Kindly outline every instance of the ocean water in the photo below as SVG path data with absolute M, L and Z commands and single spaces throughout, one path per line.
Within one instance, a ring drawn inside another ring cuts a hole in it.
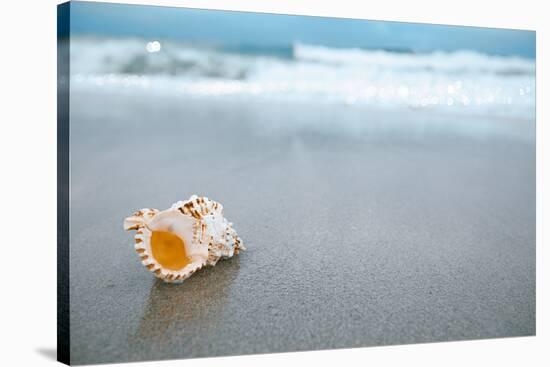
M 156 40 L 136 38 L 107 38 L 78 36 L 71 39 L 71 87 L 123 93 L 143 93 L 180 95 L 184 98 L 212 96 L 252 100 L 302 101 L 376 107 L 392 109 L 427 110 L 488 116 L 533 119 L 535 115 L 535 60 L 516 56 L 500 56 L 465 50 L 419 53 L 408 50 L 337 48 L 298 43 L 274 47 L 232 46 L 184 43 L 171 40 Z

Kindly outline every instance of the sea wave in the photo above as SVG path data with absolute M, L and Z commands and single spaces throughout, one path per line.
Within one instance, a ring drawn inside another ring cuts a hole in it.
M 417 72 L 426 71 L 456 74 L 491 73 L 505 75 L 520 75 L 524 74 L 531 75 L 535 74 L 535 65 L 533 61 L 528 59 L 517 57 L 492 56 L 468 50 L 449 52 L 438 51 L 429 53 L 399 53 L 382 50 L 344 49 L 337 49 L 325 47 L 300 44 L 294 44 L 294 57 L 299 60 L 315 61 L 340 65 L 353 65 L 363 68 L 372 68 L 381 71 L 389 69 L 401 72 Z
M 535 108 L 535 60 L 516 57 L 488 55 L 470 51 L 418 53 L 381 50 L 343 49 L 297 43 L 287 46 L 267 47 L 196 45 L 172 41 L 161 41 L 159 52 L 149 52 L 146 45 L 151 40 L 77 37 L 71 40 L 71 67 L 72 85 L 88 87 L 140 89 L 161 93 L 179 93 L 202 96 L 237 96 L 294 100 L 308 100 L 340 102 L 352 105 L 402 106 L 460 111 L 471 111 L 533 117 Z

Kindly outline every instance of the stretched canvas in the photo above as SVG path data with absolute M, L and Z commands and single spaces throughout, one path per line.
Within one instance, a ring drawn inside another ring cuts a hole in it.
M 72 1 L 58 6 L 58 359 L 65 363 L 86 364 L 269 353 L 535 335 L 535 31 L 454 26 Z

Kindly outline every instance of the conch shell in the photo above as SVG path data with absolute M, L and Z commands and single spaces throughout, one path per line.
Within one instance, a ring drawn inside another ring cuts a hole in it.
M 194 194 L 186 201 L 178 201 L 169 209 L 162 211 L 155 209 L 141 209 L 124 220 L 124 230 L 136 230 L 135 241 L 135 249 L 140 257 L 143 265 L 157 277 L 169 283 L 181 283 L 195 272 L 206 265 L 214 265 L 222 258 L 229 258 L 241 251 L 246 249 L 231 224 L 224 218 L 222 205 L 205 197 L 198 197 Z

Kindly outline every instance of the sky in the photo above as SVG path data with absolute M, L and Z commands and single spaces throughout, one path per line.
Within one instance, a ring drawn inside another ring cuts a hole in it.
M 71 3 L 71 35 L 95 35 L 121 37 L 141 37 L 159 39 L 168 38 L 191 42 L 199 42 L 237 46 L 258 46 L 265 47 L 289 45 L 296 42 L 333 47 L 346 47 L 400 49 L 428 52 L 438 50 L 444 51 L 471 50 L 498 55 L 510 55 L 535 58 L 536 52 L 535 32 L 531 31 L 470 27 L 449 26 L 394 22 L 284 15 L 206 10 L 153 6 L 83 2 L 72 2 Z

